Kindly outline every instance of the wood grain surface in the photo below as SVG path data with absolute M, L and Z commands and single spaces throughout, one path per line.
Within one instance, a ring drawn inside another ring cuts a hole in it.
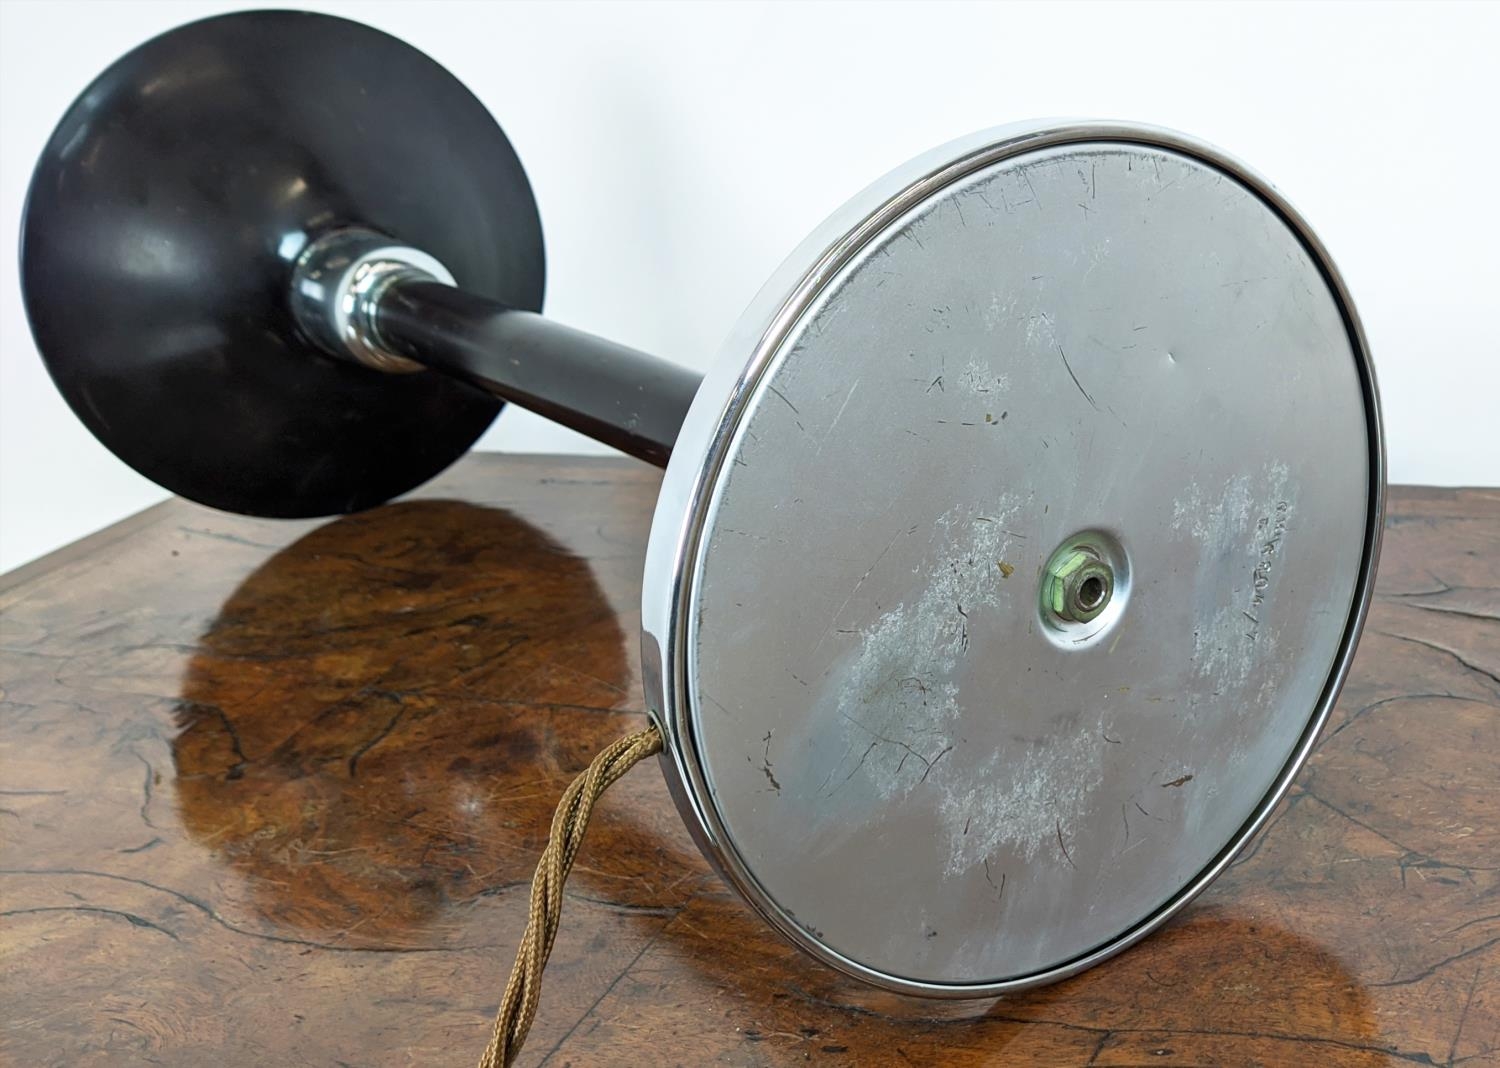
M 468 1065 L 480 1052 L 524 922 L 528 881 L 559 791 L 602 745 L 643 723 L 638 653 L 639 577 L 658 473 L 630 461 L 476 456 L 411 500 L 321 525 L 233 518 L 174 500 L 0 579 L 4 699 L 0 754 L 0 1059 L 12 1065 Z M 711 872 L 690 843 L 654 764 L 635 769 L 605 797 L 572 880 L 539 1016 L 521 1063 L 553 1065 L 1329 1065 L 1500 1064 L 1500 490 L 1393 489 L 1378 599 L 1349 683 L 1311 761 L 1263 835 L 1204 896 L 1158 935 L 1082 977 L 1025 996 L 943 1004 L 881 994 L 838 976 L 780 942 Z

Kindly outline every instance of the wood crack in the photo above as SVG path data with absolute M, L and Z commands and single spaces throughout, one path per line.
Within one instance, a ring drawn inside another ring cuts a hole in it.
M 70 868 L 50 868 L 46 869 L 0 869 L 0 876 L 74 876 L 107 879 L 133 884 L 173 897 L 198 911 L 215 924 L 235 934 L 265 941 L 341 953 L 398 954 L 456 953 L 499 948 L 493 944 L 450 946 L 342 946 L 335 944 L 250 930 L 231 923 L 206 902 L 185 893 L 141 879 L 112 873 Z

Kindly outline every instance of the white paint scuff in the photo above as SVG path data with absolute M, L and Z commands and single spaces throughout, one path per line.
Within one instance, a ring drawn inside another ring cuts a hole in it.
M 1256 570 L 1266 551 L 1272 559 L 1283 552 L 1281 542 L 1290 530 L 1295 506 L 1287 465 L 1277 462 L 1257 474 L 1236 475 L 1228 480 L 1220 497 L 1210 499 L 1196 483 L 1174 502 L 1172 532 L 1192 538 L 1202 546 L 1199 555 L 1205 567 L 1226 567 L 1243 572 L 1243 581 L 1233 584 L 1230 601 L 1216 605 L 1198 605 L 1198 616 L 1210 620 L 1195 630 L 1193 640 L 1193 665 L 1198 677 L 1213 679 L 1220 690 L 1241 689 L 1247 684 L 1258 663 L 1273 662 L 1276 630 L 1258 623 L 1279 569 L 1273 566 L 1264 589 L 1256 590 Z M 1286 527 L 1267 551 L 1269 536 L 1266 526 L 1281 519 Z
M 1071 823 L 1088 808 L 1090 798 L 1102 781 L 1101 718 L 1066 737 L 1049 738 L 1043 745 L 1021 745 L 992 753 L 978 771 L 967 776 L 973 785 L 965 791 L 945 793 L 940 809 L 949 840 L 949 859 L 946 870 L 950 876 L 963 875 L 1008 846 L 1022 861 L 1033 861 L 1045 847 L 1064 863 L 1063 841 L 1072 834 Z
M 830 799 L 855 781 L 884 800 L 904 795 L 932 774 L 955 744 L 950 731 L 961 715 L 959 676 L 963 659 L 968 655 L 970 628 L 978 615 L 999 606 L 1002 597 L 1013 596 L 998 565 L 1009 553 L 1013 537 L 1005 528 L 1020 502 L 1008 499 L 979 514 L 968 509 L 950 511 L 937 521 L 937 542 L 944 547 L 931 567 L 917 599 L 891 607 L 860 633 L 858 647 L 832 691 L 843 749 L 819 791 Z

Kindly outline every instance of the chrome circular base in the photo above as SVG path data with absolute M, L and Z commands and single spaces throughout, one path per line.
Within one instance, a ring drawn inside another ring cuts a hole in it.
M 339 228 L 368 227 L 437 258 L 464 289 L 519 309 L 540 310 L 545 262 L 536 205 L 522 167 L 502 131 L 471 93 L 423 53 L 374 29 L 324 15 L 261 11 L 206 19 L 159 36 L 120 59 L 84 91 L 53 133 L 33 176 L 23 222 L 22 280 L 28 317 L 48 369 L 73 410 L 112 451 L 145 476 L 183 496 L 233 512 L 288 517 L 340 513 L 375 505 L 426 481 L 466 451 L 502 407 L 494 397 L 438 373 L 390 375 L 328 356 L 297 329 L 289 302 L 293 265 L 310 241 Z
M 1262 180 L 1216 150 L 1170 131 L 1106 123 L 1054 123 L 990 131 L 915 160 L 853 200 L 796 252 L 751 306 L 697 397 L 669 465 L 652 531 L 643 604 L 645 693 L 668 736 L 667 776 L 701 845 L 752 904 L 797 945 L 854 976 L 901 992 L 950 997 L 993 995 L 1062 978 L 1103 959 L 1160 925 L 1222 870 L 1283 794 L 1335 699 L 1369 602 L 1380 529 L 1383 465 L 1376 388 L 1357 318 L 1332 264 L 1303 220 Z

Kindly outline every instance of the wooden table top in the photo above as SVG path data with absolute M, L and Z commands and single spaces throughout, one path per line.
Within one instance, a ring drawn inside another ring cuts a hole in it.
M 622 460 L 474 456 L 412 500 L 326 524 L 249 520 L 171 500 L 1 579 L 4 710 L 0 730 L 0 1056 L 7 1064 L 328 1065 L 470 1064 L 481 1050 L 525 919 L 529 880 L 560 790 L 602 745 L 643 724 L 638 638 L 640 567 L 659 474 Z M 1378 598 L 1348 686 L 1309 764 L 1261 837 L 1209 891 L 1160 934 L 1079 978 L 1029 994 L 979 1002 L 926 1002 L 879 993 L 845 979 L 789 948 L 720 882 L 693 848 L 653 763 L 634 770 L 605 797 L 575 871 L 524 1064 L 1363 1065 L 1500 1063 L 1500 491 L 1394 488 Z

